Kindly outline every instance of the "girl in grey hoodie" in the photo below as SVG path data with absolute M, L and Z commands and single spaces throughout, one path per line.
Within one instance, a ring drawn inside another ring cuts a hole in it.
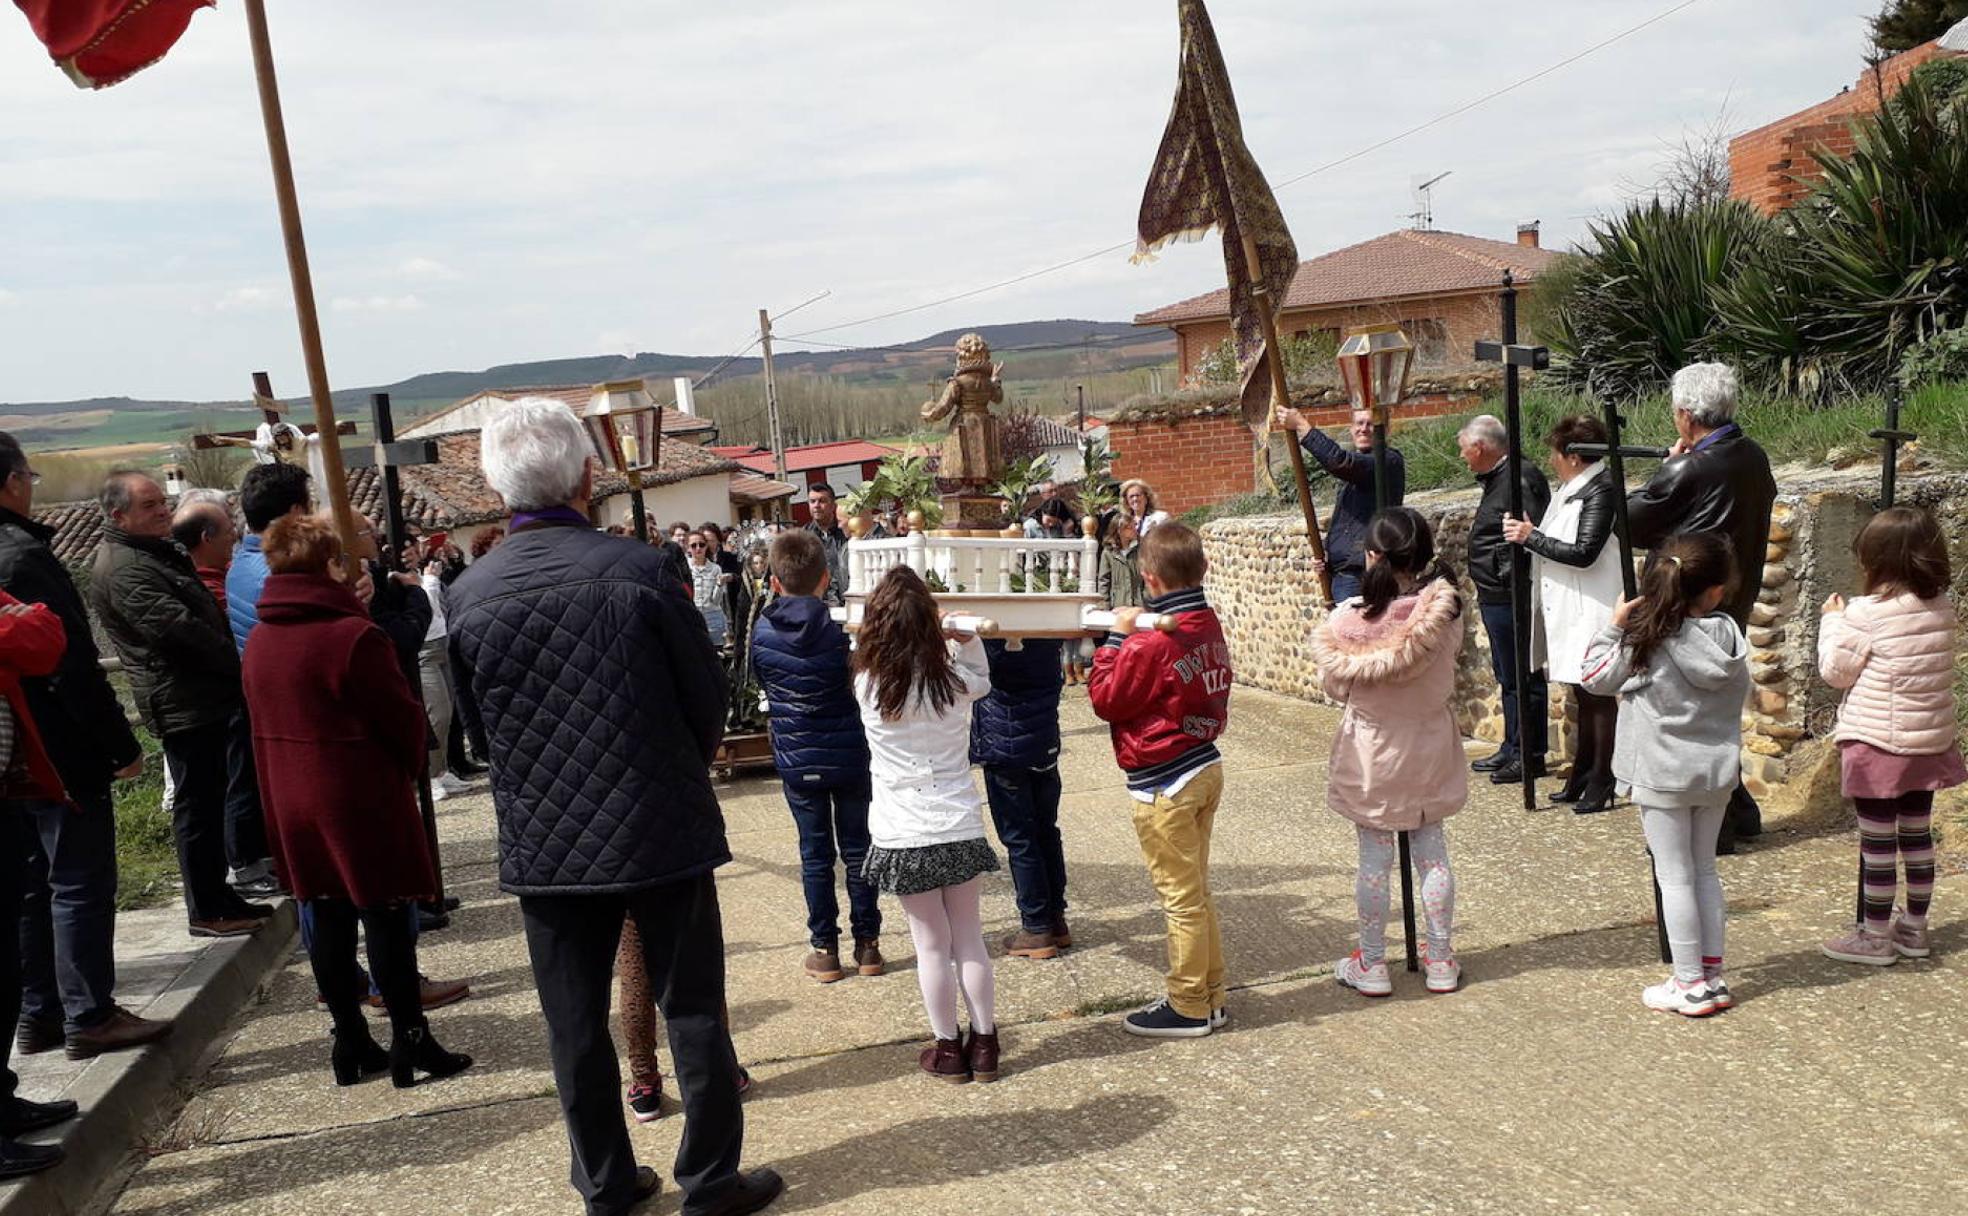
M 1750 686 L 1745 637 L 1731 618 L 1716 611 L 1730 587 L 1734 564 L 1728 540 L 1717 532 L 1676 535 L 1653 551 L 1640 581 L 1640 598 L 1619 603 L 1611 622 L 1588 645 L 1582 686 L 1596 695 L 1618 695 L 1622 701 L 1613 766 L 1620 790 L 1639 804 L 1643 830 L 1653 858 L 1675 974 L 1642 992 L 1648 1008 L 1704 1017 L 1733 1003 L 1722 973 L 1725 905 L 1715 862 L 1717 840 L 1729 799 L 1740 778 L 1740 714 Z

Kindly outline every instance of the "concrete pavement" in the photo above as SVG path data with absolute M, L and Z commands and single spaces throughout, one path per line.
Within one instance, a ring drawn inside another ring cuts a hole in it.
M 1225 746 L 1229 782 L 1213 855 L 1234 993 L 1231 1029 L 1204 1040 L 1153 1044 L 1125 1036 L 1114 1013 L 1160 991 L 1161 926 L 1104 733 L 1075 692 L 1067 695 L 1064 811 L 1076 948 L 1052 963 L 1000 958 L 996 971 L 1007 1075 L 995 1086 L 946 1087 L 915 1074 L 914 1053 L 925 1033 L 906 928 L 890 903 L 889 975 L 818 987 L 799 974 L 805 931 L 794 836 L 775 781 L 741 780 L 722 790 L 737 861 L 721 872 L 736 1043 L 759 1083 L 748 1108 L 747 1162 L 780 1168 L 791 1188 L 776 1211 L 923 1213 L 1571 1211 L 1621 1213 L 1692 1207 L 1923 1212 L 1968 1209 L 1968 1186 L 1951 1166 L 1968 1142 L 1968 1022 L 1957 956 L 1968 934 L 1952 911 L 1960 878 L 1942 878 L 1933 961 L 1874 971 L 1828 962 L 1815 947 L 1849 909 L 1855 847 L 1850 835 L 1787 830 L 1780 812 L 1751 852 L 1723 862 L 1737 1010 L 1696 1024 L 1642 1010 L 1637 991 L 1657 978 L 1646 862 L 1634 814 L 1524 813 L 1508 790 L 1480 783 L 1450 831 L 1465 991 L 1427 997 L 1416 978 L 1397 974 L 1395 998 L 1371 1003 L 1331 983 L 1330 963 L 1352 947 L 1353 831 L 1324 808 L 1322 777 L 1334 712 L 1240 688 Z M 474 980 L 475 997 L 432 1018 L 438 1037 L 480 1061 L 464 1076 L 399 1092 L 382 1081 L 337 1091 L 305 963 L 297 959 L 236 1022 L 232 1043 L 114 1210 L 151 1216 L 382 1213 L 399 1216 L 578 1212 L 515 903 L 497 893 L 488 800 L 464 797 L 441 805 L 449 883 L 467 902 L 452 929 L 425 939 L 424 970 Z M 675 1115 L 632 1132 L 643 1158 L 666 1172 L 680 1126 Z M 988 880 L 986 914 L 994 936 L 1015 927 L 1008 877 Z M 673 1186 L 654 1210 L 676 1211 Z

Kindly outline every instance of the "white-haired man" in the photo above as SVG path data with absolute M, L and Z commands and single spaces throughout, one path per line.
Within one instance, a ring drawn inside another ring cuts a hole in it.
M 724 946 L 713 870 L 730 859 L 721 812 L 708 776 L 727 704 L 718 658 L 691 601 L 666 589 L 665 556 L 653 547 L 595 530 L 587 514 L 595 473 L 583 425 L 563 403 L 522 397 L 503 408 L 482 433 L 482 464 L 487 481 L 513 513 L 507 541 L 470 566 L 448 591 L 448 637 L 459 711 L 490 763 L 503 889 L 517 895 L 573 1155 L 572 1180 L 592 1216 L 620 1216 L 655 1196 L 658 1177 L 636 1163 L 620 1100 L 620 1075 L 607 1021 L 613 965 L 625 917 L 634 917 L 644 946 L 649 980 L 667 1020 L 686 1120 L 674 1170 L 691 1216 L 730 1216 L 760 1210 L 779 1194 L 783 1183 L 770 1169 L 738 1173 L 743 1136 L 738 1067 L 724 1022 Z
M 1521 553 L 1505 539 L 1503 526 L 1510 504 L 1508 431 L 1500 420 L 1488 414 L 1473 417 L 1458 433 L 1459 454 L 1481 485 L 1481 496 L 1472 523 L 1469 544 L 1469 572 L 1478 592 L 1479 612 L 1489 640 L 1493 673 L 1500 687 L 1505 737 L 1498 752 L 1471 765 L 1477 772 L 1488 772 L 1494 784 L 1513 784 L 1543 776 L 1548 742 L 1548 680 L 1541 670 L 1531 670 L 1522 693 L 1517 687 L 1516 649 L 1519 641 L 1511 600 L 1511 582 Z M 1539 523 L 1550 500 L 1549 482 L 1534 464 L 1524 463 L 1515 474 L 1521 483 L 1523 508 L 1530 523 Z M 1518 704 L 1521 694 L 1529 737 L 1520 740 Z
M 1759 594 L 1776 486 L 1767 455 L 1735 422 L 1740 390 L 1734 369 L 1722 363 L 1696 363 L 1678 370 L 1671 381 L 1672 415 L 1679 438 L 1648 482 L 1629 496 L 1628 513 L 1632 543 L 1638 548 L 1653 548 L 1672 535 L 1706 530 L 1727 535 L 1735 553 L 1737 581 L 1720 607 L 1745 629 Z M 1720 850 L 1733 853 L 1735 837 L 1760 833 L 1760 809 L 1746 790 L 1738 788 L 1723 828 Z

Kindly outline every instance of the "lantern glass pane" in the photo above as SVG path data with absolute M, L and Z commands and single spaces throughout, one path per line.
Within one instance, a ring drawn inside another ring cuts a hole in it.
M 1341 357 L 1339 364 L 1348 394 L 1354 409 L 1367 408 L 1364 397 L 1366 389 L 1364 382 L 1364 365 L 1367 361 L 1364 356 Z
M 656 437 L 658 415 L 655 409 L 640 409 L 629 415 L 629 433 L 633 440 L 633 456 L 629 459 L 630 468 L 647 469 L 654 463 L 658 448 Z
M 611 415 L 590 413 L 583 421 L 595 457 L 601 467 L 623 472 L 623 465 L 617 450 Z

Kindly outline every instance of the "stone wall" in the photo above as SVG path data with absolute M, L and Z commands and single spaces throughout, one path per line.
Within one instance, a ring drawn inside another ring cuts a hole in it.
M 1753 688 L 1743 719 L 1745 779 L 1758 795 L 1791 778 L 1790 758 L 1800 741 L 1827 736 L 1835 722 L 1837 695 L 1815 675 L 1819 608 L 1833 591 L 1849 596 L 1861 590 L 1850 543 L 1872 514 L 1878 487 L 1876 472 L 1835 473 L 1789 469 L 1779 471 L 1780 492 L 1766 549 L 1764 581 L 1749 626 Z M 1322 611 L 1313 609 L 1314 591 L 1302 517 L 1267 516 L 1217 520 L 1202 529 L 1211 567 L 1206 590 L 1222 618 L 1239 682 L 1304 699 L 1323 701 L 1307 640 Z M 1486 638 L 1472 611 L 1458 669 L 1454 708 L 1466 736 L 1500 740 L 1502 721 Z M 1968 596 L 1968 475 L 1917 477 L 1900 483 L 1899 501 L 1935 509 L 1952 541 L 1957 602 Z M 1409 499 L 1436 527 L 1438 553 L 1454 570 L 1465 572 L 1468 533 L 1475 503 L 1474 490 L 1420 494 Z M 1553 759 L 1570 755 L 1569 696 L 1553 695 Z M 1464 573 L 1463 586 L 1473 605 L 1474 591 Z

